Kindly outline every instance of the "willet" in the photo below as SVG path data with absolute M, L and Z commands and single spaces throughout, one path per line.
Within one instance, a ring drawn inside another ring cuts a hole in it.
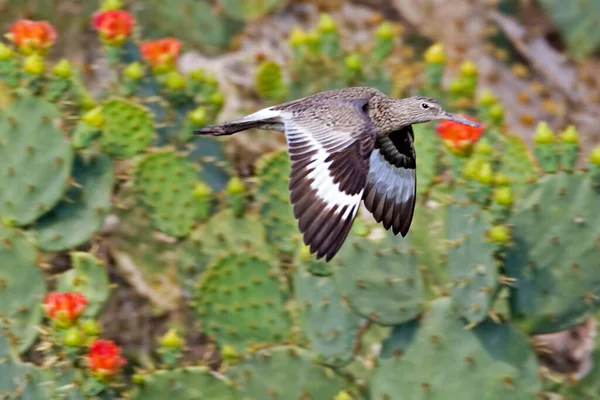
M 331 260 L 345 242 L 362 200 L 374 219 L 396 235 L 400 232 L 403 237 L 408 233 L 413 218 L 416 196 L 416 159 L 412 124 L 444 119 L 478 127 L 477 123 L 445 111 L 436 99 L 420 96 L 394 99 L 375 89 L 367 87 L 352 87 L 322 92 L 293 101 L 263 109 L 234 121 L 197 130 L 194 134 L 227 135 L 253 128 L 285 132 L 291 164 L 289 187 L 294 214 L 305 243 L 318 259 Z

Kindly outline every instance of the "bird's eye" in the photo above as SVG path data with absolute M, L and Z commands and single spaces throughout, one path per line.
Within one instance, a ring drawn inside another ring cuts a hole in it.
M 426 103 L 421 103 L 421 107 L 424 109 L 428 109 L 429 107 L 430 106 Z

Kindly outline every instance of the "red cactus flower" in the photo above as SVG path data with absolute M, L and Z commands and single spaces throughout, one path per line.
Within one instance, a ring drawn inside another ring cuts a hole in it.
M 93 342 L 90 347 L 87 355 L 88 367 L 94 376 L 100 380 L 105 381 L 115 376 L 126 362 L 126 359 L 121 356 L 121 348 L 119 347 L 113 342 L 109 340 L 100 339 Z
M 462 152 L 471 148 L 480 138 L 485 130 L 485 126 L 482 125 L 478 128 L 469 126 L 456 122 L 448 120 L 444 120 L 437 125 L 436 130 L 450 149 Z M 465 115 L 464 115 L 460 116 L 475 122 L 480 122 L 473 118 Z
M 159 68 L 167 70 L 173 66 L 178 56 L 181 49 L 181 43 L 179 40 L 172 38 L 165 38 L 157 40 L 144 42 L 140 47 L 140 51 L 144 59 L 153 67 Z
M 110 10 L 108 11 L 98 12 L 93 15 L 92 22 L 93 27 L 99 32 L 102 42 L 108 45 L 118 46 L 122 44 L 129 36 L 135 22 L 133 16 L 126 11 L 122 10 Z
M 52 292 L 47 295 L 42 306 L 49 318 L 62 327 L 66 327 L 70 326 L 79 318 L 86 308 L 88 303 L 87 299 L 82 294 L 75 292 L 60 293 L 56 292 Z
M 6 36 L 10 40 L 16 44 L 22 52 L 26 54 L 39 53 L 43 54 L 53 45 L 56 39 L 57 35 L 56 31 L 52 25 L 45 21 L 19 20 L 12 24 L 9 32 Z

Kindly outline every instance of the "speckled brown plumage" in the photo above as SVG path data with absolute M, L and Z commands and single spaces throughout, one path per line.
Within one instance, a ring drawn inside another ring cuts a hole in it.
M 195 134 L 228 135 L 251 128 L 266 129 L 285 132 L 291 164 L 289 187 L 294 214 L 305 243 L 318 258 L 324 257 L 328 262 L 339 251 L 349 232 L 361 202 L 385 228 L 403 236 L 408 233 L 413 216 L 416 199 L 416 158 L 413 133 L 411 125 L 437 119 L 450 119 L 470 125 L 475 123 L 444 111 L 435 99 L 418 96 L 401 99 L 392 99 L 376 89 L 365 87 L 354 87 L 328 91 L 260 110 L 238 120 L 198 130 Z

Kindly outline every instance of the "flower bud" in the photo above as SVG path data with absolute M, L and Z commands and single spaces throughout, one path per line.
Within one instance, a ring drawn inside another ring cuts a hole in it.
M 130 63 L 123 71 L 123 74 L 128 78 L 133 81 L 136 81 L 140 79 L 144 76 L 144 69 L 141 63 L 137 62 L 132 62 L 134 63 Z
M 426 50 L 424 54 L 424 58 L 427 63 L 434 64 L 440 64 L 445 62 L 445 57 L 444 46 L 440 43 L 436 43 L 431 46 Z
M 552 132 L 548 125 L 544 120 L 538 123 L 535 133 L 533 137 L 534 144 L 547 144 L 552 143 L 556 140 L 553 132 Z
M 68 60 L 64 59 L 63 59 L 56 64 L 53 69 L 53 74 L 56 76 L 66 78 L 70 78 L 72 75 L 72 69 L 70 64 Z
M 32 75 L 40 75 L 44 73 L 45 67 L 45 63 L 44 58 L 35 53 L 26 57 L 23 63 L 23 71 Z

